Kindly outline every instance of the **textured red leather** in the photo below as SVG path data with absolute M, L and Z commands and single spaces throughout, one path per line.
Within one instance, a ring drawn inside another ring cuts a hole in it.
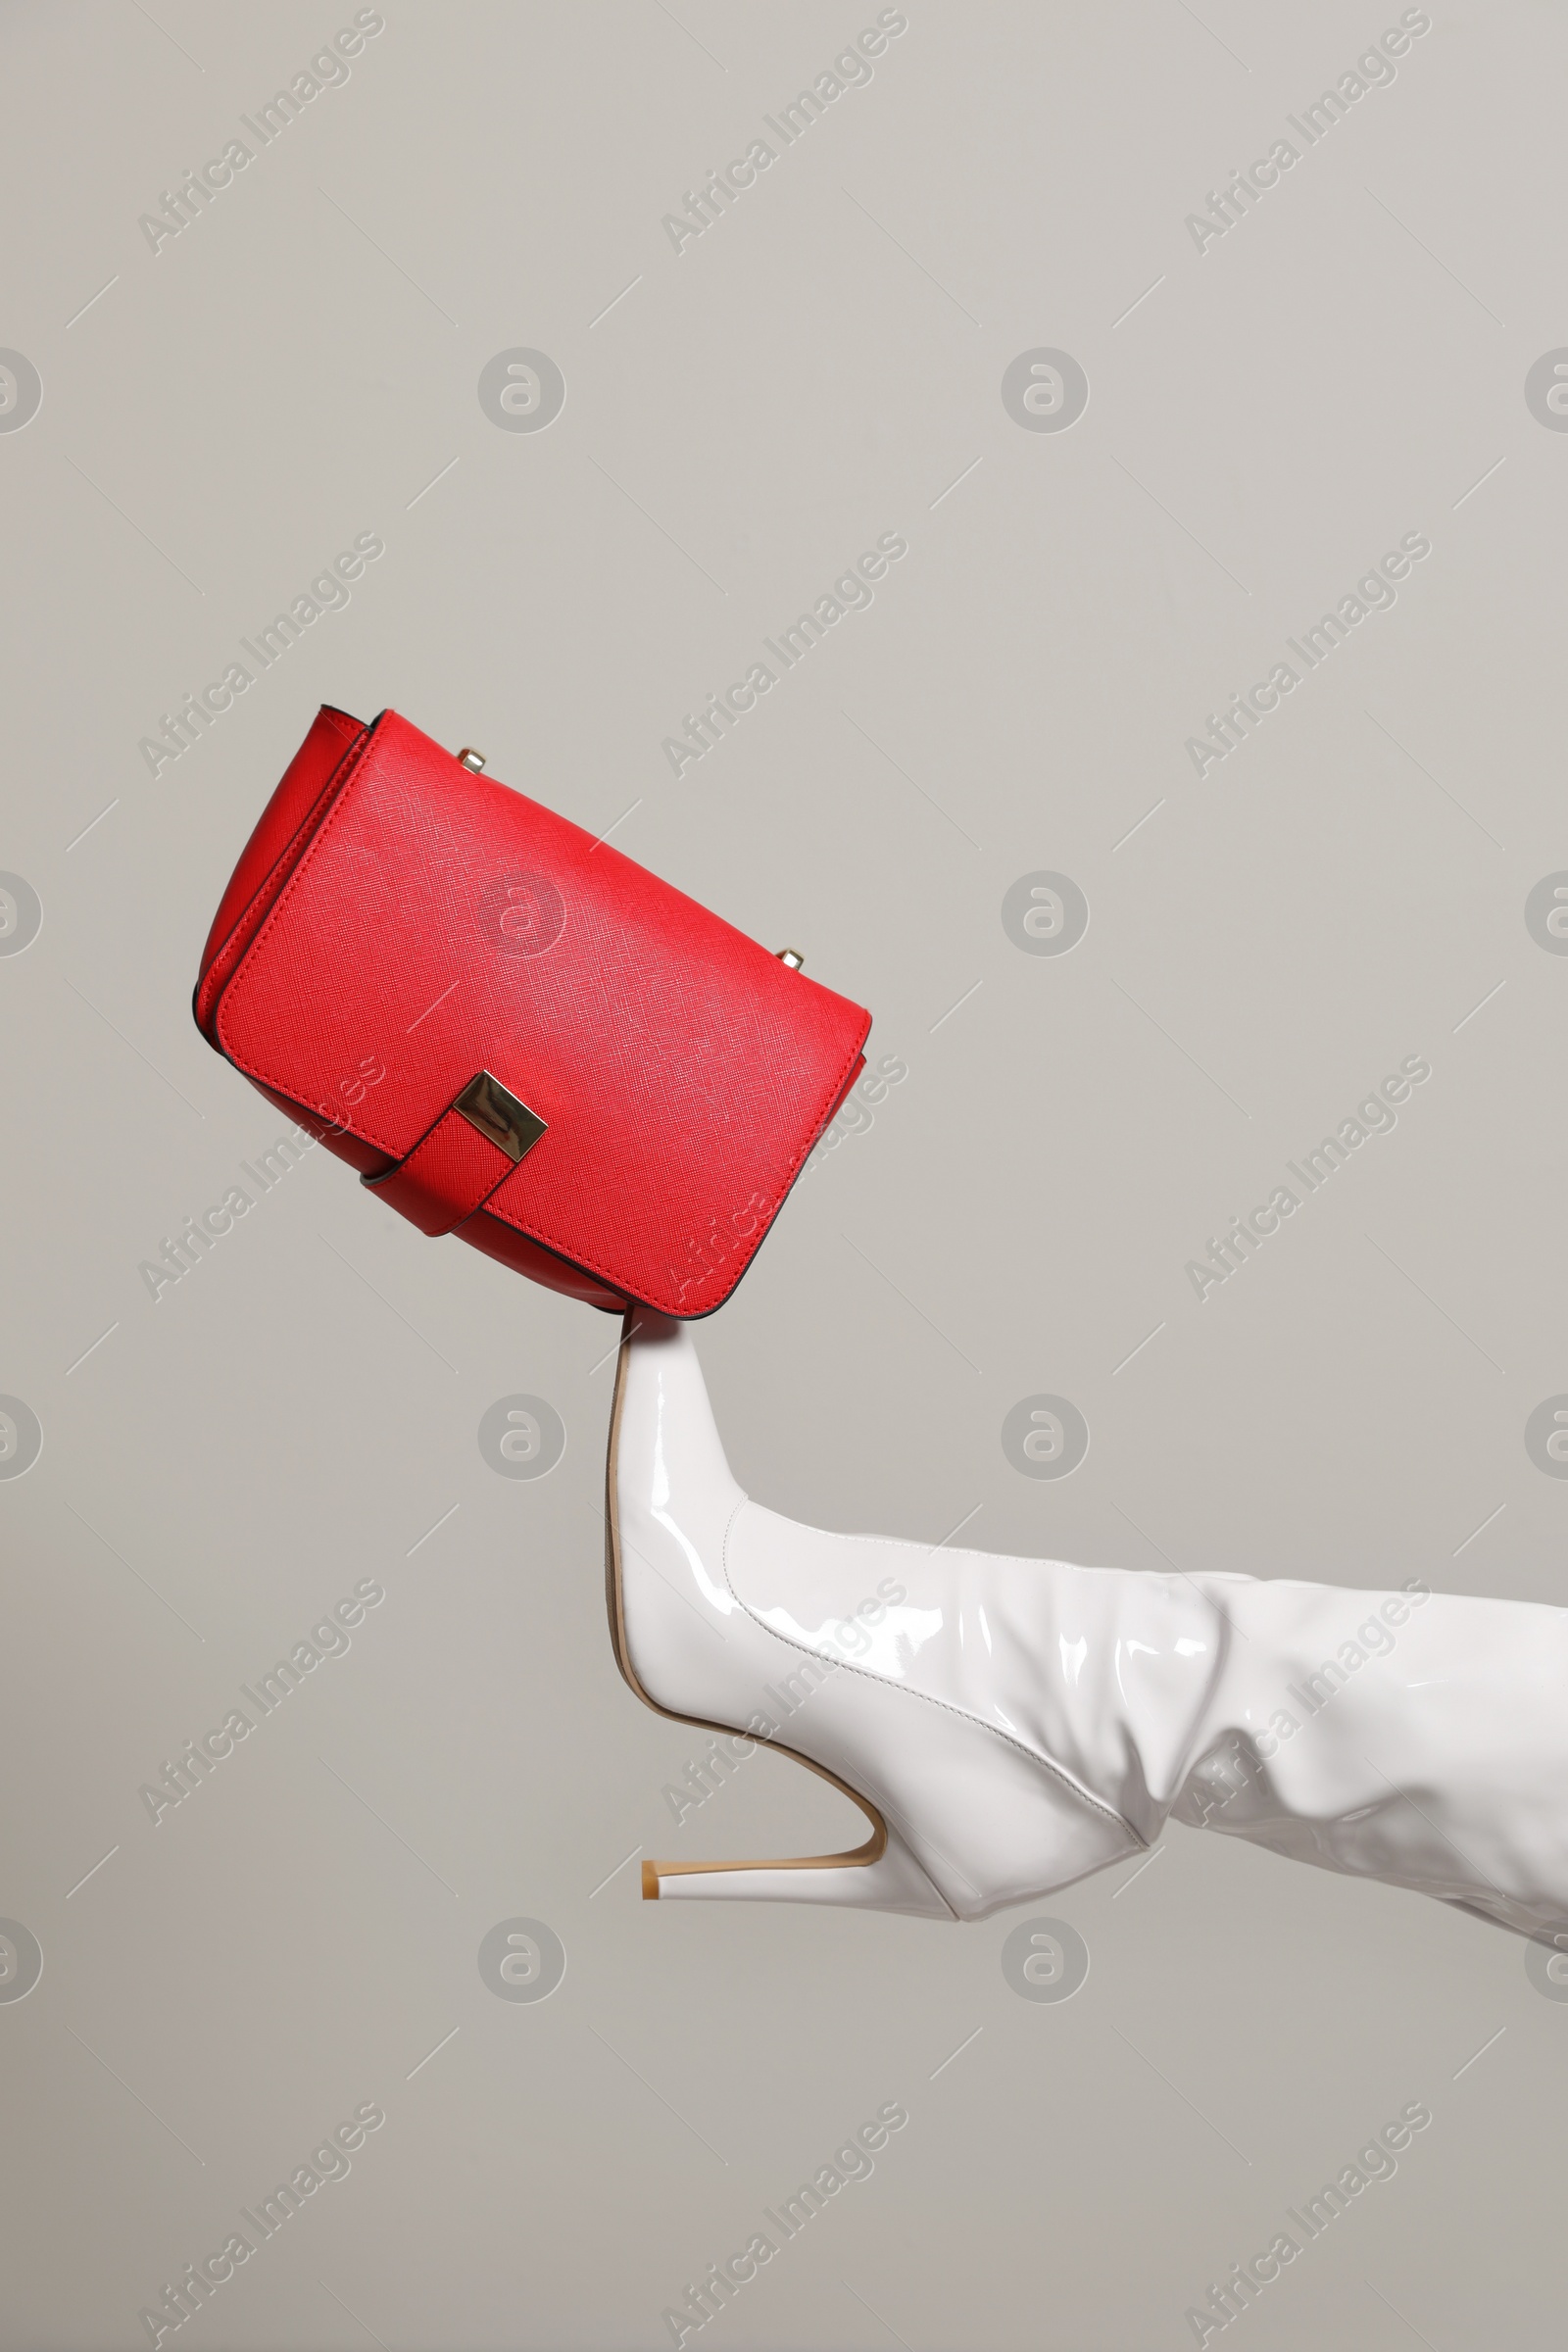
M 682 1318 L 709 1313 L 732 1293 L 859 1066 L 870 1015 L 779 959 L 603 841 L 458 760 L 390 710 L 369 726 L 323 710 L 263 814 L 225 894 L 205 952 L 194 1010 L 204 1035 L 271 1100 L 284 1104 L 369 1179 L 368 1187 L 429 1233 L 450 1231 L 533 1279 L 606 1308 L 638 1301 Z M 448 1107 L 485 1068 L 546 1122 L 546 1131 L 516 1163 Z
M 455 1110 L 447 1112 L 406 1157 L 383 1176 L 366 1178 L 367 1188 L 432 1238 L 443 1236 L 472 1215 L 514 1165 L 513 1158 Z
M 630 1303 L 625 1296 L 612 1290 L 566 1260 L 550 1253 L 514 1228 L 481 1210 L 454 1230 L 462 1240 L 536 1283 L 610 1312 L 619 1313 Z
M 367 737 L 368 730 L 340 711 L 323 706 L 259 820 L 225 891 L 203 953 L 196 1009 L 198 1023 L 206 1028 L 213 1004 L 291 868 L 291 853 L 304 843 L 313 813 L 322 802 L 346 757 Z

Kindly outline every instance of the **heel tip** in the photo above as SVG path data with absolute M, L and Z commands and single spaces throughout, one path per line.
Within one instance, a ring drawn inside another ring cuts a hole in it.
M 657 1864 L 650 1860 L 645 1859 L 642 1864 L 642 1895 L 644 1900 L 657 1900 L 660 1896 L 660 1884 Z

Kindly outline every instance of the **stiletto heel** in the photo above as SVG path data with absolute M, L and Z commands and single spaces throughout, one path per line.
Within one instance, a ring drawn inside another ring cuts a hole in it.
M 870 1824 L 870 1834 L 859 1846 L 834 1854 L 771 1860 L 749 1859 L 721 1862 L 643 1861 L 641 1876 L 644 1900 L 698 1895 L 708 1899 L 788 1899 L 893 1909 L 914 1908 L 922 1915 L 953 1916 L 902 1841 L 892 1835 L 878 1808 L 826 1767 L 764 1736 L 747 1733 L 829 1782 L 857 1806 Z M 645 1689 L 631 1661 L 626 1639 L 618 1488 L 619 1436 L 632 1336 L 640 1320 L 635 1309 L 624 1320 L 607 1459 L 606 1546 L 607 1601 L 613 1653 L 621 1676 L 643 1704 L 670 1719 L 732 1737 L 738 1729 L 661 1705 Z M 703 1885 L 687 1888 L 681 1881 L 701 1878 Z
M 878 1909 L 948 1920 L 978 1917 L 1032 1890 L 1043 1847 L 1073 1878 L 1143 1846 L 1129 1823 L 1022 1741 L 949 1700 L 905 1689 L 880 1660 L 857 1665 L 845 1647 L 864 1624 L 898 1620 L 897 1607 L 840 1585 L 831 1547 L 848 1541 L 794 1527 L 749 1502 L 727 1468 L 688 1328 L 640 1309 L 627 1316 L 619 1354 L 607 1467 L 607 1601 L 614 1657 L 628 1688 L 657 1713 L 714 1733 L 751 1738 L 817 1773 L 856 1804 L 870 1826 L 865 1841 L 841 1853 L 716 1863 L 644 1862 L 645 1898 L 785 1900 Z M 890 1547 L 914 1562 L 928 1557 L 916 1546 Z M 881 1589 L 907 1599 L 904 1586 L 883 1577 Z
M 801 1901 L 950 1918 L 954 1916 L 900 1838 L 885 1830 L 858 1848 L 842 1854 L 774 1862 L 676 1863 L 645 1860 L 641 1868 L 644 1899 L 726 1899 Z
M 645 1860 L 641 1874 L 644 1899 L 659 1899 L 662 1882 L 696 1876 L 740 1881 L 786 1871 L 812 1874 L 813 1879 L 827 1880 L 840 1871 L 868 1869 L 875 1873 L 883 1861 L 889 1845 L 889 1831 L 878 1810 L 833 1775 L 795 1753 L 793 1759 L 817 1772 L 856 1803 L 871 1825 L 871 1835 L 858 1847 L 838 1853 L 772 1861 L 743 1860 L 714 1863 L 691 1863 Z M 754 1899 L 773 1899 L 760 1887 L 744 1885 L 705 1887 L 692 1890 L 703 1895 L 749 1895 Z M 787 1899 L 833 1900 L 836 1896 L 813 1886 L 803 1892 L 798 1890 Z

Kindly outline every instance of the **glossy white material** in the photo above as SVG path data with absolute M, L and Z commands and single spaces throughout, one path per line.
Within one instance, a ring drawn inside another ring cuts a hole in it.
M 1168 1818 L 1247 1838 L 1286 1855 L 1433 1893 L 1529 1934 L 1568 1924 L 1568 1634 L 1561 1611 L 1528 1604 L 1219 1576 L 1150 1575 L 829 1534 L 782 1519 L 744 1496 L 724 1460 L 688 1326 L 641 1313 L 624 1348 L 613 1463 L 625 1662 L 646 1696 L 667 1712 L 774 1739 L 858 1790 L 888 1824 L 888 1850 L 874 1864 L 660 1875 L 662 1899 L 721 1896 L 829 1901 L 968 1920 L 1045 1894 L 1146 1848 Z

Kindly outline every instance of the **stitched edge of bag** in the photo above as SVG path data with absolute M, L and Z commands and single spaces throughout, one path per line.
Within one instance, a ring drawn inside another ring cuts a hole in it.
M 357 764 L 366 757 L 380 720 L 362 723 L 360 733 L 349 740 L 347 749 L 254 893 L 242 908 L 226 938 L 199 977 L 193 994 L 193 1007 L 211 976 L 218 972 L 256 903 L 302 838 L 314 829 L 324 830 L 334 798 L 347 790 Z M 311 853 L 309 840 L 275 896 L 271 908 L 221 981 L 212 1008 L 211 1021 L 215 1041 L 219 1035 L 219 1013 L 229 992 Z M 225 1058 L 236 1059 L 223 1045 Z M 324 807 L 327 818 L 320 816 Z
M 220 1015 L 232 1002 L 237 1005 L 242 988 L 255 976 L 256 963 L 291 898 L 349 803 L 354 788 L 363 781 L 371 751 L 378 746 L 385 718 L 400 715 L 387 710 L 370 723 L 366 739 L 350 757 L 354 763 L 332 804 L 288 877 L 269 912 L 240 958 L 215 1009 L 214 1028 L 220 1030 Z M 259 1066 L 244 1059 L 225 1038 L 220 1040 L 226 1056 L 247 1075 L 294 1100 L 291 1085 L 279 1082 Z M 399 1159 L 403 1155 L 398 1148 L 351 1122 L 343 1124 L 345 1131 Z M 310 1116 L 322 1116 L 318 1108 Z
M 836 1091 L 824 1095 L 814 1125 L 788 1169 L 765 1221 L 750 1239 L 751 1248 L 742 1258 L 728 1284 L 710 1304 L 681 1319 L 696 1320 L 705 1318 L 726 1302 L 745 1275 L 803 1172 L 812 1151 L 834 1115 L 856 1060 L 862 1053 L 873 1023 L 873 1016 L 861 1006 L 865 1022 L 834 1079 Z

